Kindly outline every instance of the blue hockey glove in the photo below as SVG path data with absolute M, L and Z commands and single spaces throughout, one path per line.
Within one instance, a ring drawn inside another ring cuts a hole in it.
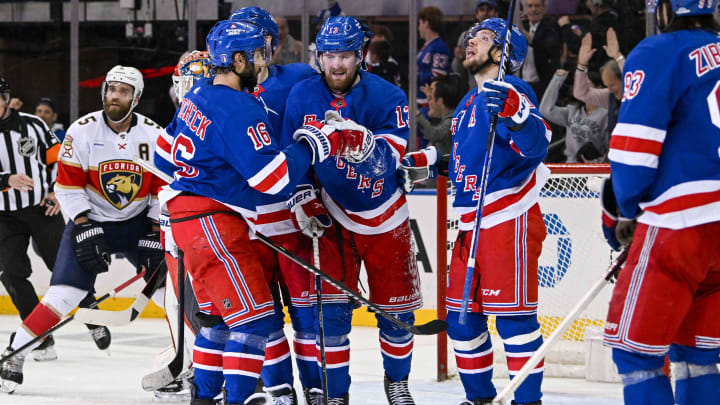
M 621 245 L 616 236 L 616 231 L 619 215 L 616 201 L 612 185 L 611 179 L 607 178 L 604 182 L 601 192 L 602 214 L 602 228 L 604 236 L 607 242 L 614 251 L 620 251 Z
M 493 114 L 497 114 L 500 121 L 507 127 L 512 130 L 524 126 L 530 115 L 531 105 L 527 98 L 522 95 L 510 83 L 494 80 L 489 80 L 483 83 L 482 89 L 487 98 L 486 110 Z
M 291 211 L 291 218 L 295 226 L 304 234 L 312 238 L 321 237 L 324 233 L 326 228 L 330 227 L 332 223 L 331 217 L 321 201 L 317 197 L 316 189 L 308 184 L 302 184 L 297 187 L 295 192 L 287 202 L 288 209 Z
M 438 175 L 438 168 L 436 165 L 439 159 L 439 153 L 436 147 L 432 146 L 418 151 L 407 154 L 402 158 L 400 167 L 398 170 L 398 179 L 404 190 L 409 193 L 414 189 L 416 183 L 429 179 L 435 179 Z

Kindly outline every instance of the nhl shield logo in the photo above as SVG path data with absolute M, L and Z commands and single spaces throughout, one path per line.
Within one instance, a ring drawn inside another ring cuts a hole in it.
M 143 182 L 142 169 L 139 165 L 127 160 L 112 160 L 103 162 L 98 165 L 98 173 L 100 186 L 106 199 L 118 209 L 123 209 L 135 198 L 142 187 Z
M 36 147 L 35 140 L 32 138 L 26 137 L 22 137 L 17 140 L 18 146 L 18 153 L 25 157 L 32 157 L 35 153 Z

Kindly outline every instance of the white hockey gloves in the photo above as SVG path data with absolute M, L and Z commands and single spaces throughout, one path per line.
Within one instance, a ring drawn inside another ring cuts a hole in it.
M 350 119 L 343 119 L 335 110 L 328 110 L 325 114 L 325 122 L 335 128 L 341 133 L 342 145 L 338 153 L 347 160 L 352 163 L 358 163 L 367 159 L 373 151 L 375 146 L 375 140 L 372 132 L 363 126 Z
M 437 177 L 438 171 L 436 164 L 439 160 L 440 156 L 439 152 L 436 147 L 431 146 L 419 151 L 410 153 L 403 156 L 400 167 L 398 171 L 399 176 L 399 181 L 402 185 L 405 191 L 409 193 L 414 189 L 416 183 L 429 179 L 433 179 Z
M 316 191 L 310 184 L 302 184 L 297 187 L 295 192 L 287 203 L 288 208 L 291 212 L 291 217 L 294 224 L 302 233 L 312 238 L 321 237 L 324 233 L 326 228 L 330 227 L 332 223 L 331 217 L 322 203 L 317 197 Z
M 340 144 L 340 135 L 333 126 L 324 124 L 318 121 L 310 121 L 295 131 L 292 138 L 296 141 L 301 140 L 307 142 L 313 153 L 313 164 L 322 162 L 330 156 L 337 154 Z
M 494 80 L 489 80 L 483 83 L 482 90 L 486 94 L 487 100 L 486 110 L 493 114 L 497 114 L 501 122 L 507 127 L 512 130 L 516 130 L 525 125 L 530 115 L 531 105 L 528 99 L 519 93 L 512 84 L 505 82 Z

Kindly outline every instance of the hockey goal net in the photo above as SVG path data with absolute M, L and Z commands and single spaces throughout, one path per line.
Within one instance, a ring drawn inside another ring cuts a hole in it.
M 540 202 L 547 233 L 539 263 L 539 317 L 543 335 L 547 337 L 563 320 L 565 315 L 599 278 L 612 262 L 614 253 L 605 242 L 601 228 L 601 215 L 600 192 L 603 180 L 609 176 L 609 164 L 557 164 L 549 166 L 552 174 L 542 190 Z M 562 341 L 553 348 L 545 360 L 545 372 L 547 376 L 584 377 L 586 334 L 591 327 L 602 328 L 611 294 L 611 288 L 606 288 L 580 316 L 563 336 Z M 458 229 L 458 219 L 452 209 L 454 190 L 447 187 L 445 181 L 439 181 L 438 186 L 438 263 L 449 263 Z M 438 376 L 442 379 L 443 360 L 448 359 L 444 366 L 449 376 L 457 373 L 451 347 L 446 342 L 438 341 Z M 506 373 L 505 358 L 495 327 L 494 317 L 490 317 L 489 326 L 494 342 L 496 365 L 496 375 Z M 439 274 L 437 308 L 444 308 L 444 274 Z M 447 348 L 447 356 L 443 352 L 443 348 Z M 448 197 L 443 203 L 443 194 Z

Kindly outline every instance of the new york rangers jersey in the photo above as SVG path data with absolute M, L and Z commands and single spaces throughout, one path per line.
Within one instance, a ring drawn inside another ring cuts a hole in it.
M 505 81 L 513 85 L 520 94 L 531 102 L 531 113 L 525 126 L 515 133 L 499 122 L 496 128 L 496 134 L 484 204 L 481 228 L 487 228 L 517 217 L 528 210 L 538 201 L 540 191 L 550 173 L 548 168 L 542 164 L 552 135 L 551 130 L 538 111 L 536 94 L 525 82 L 514 76 L 506 76 Z M 456 212 L 460 217 L 459 230 L 473 230 L 475 215 L 478 200 L 491 116 L 485 109 L 486 96 L 476 88 L 471 90 L 463 99 L 455 110 L 451 124 L 452 142 L 451 159 L 449 163 L 449 178 L 457 190 L 453 205 Z
M 647 38 L 637 45 L 628 56 L 624 69 L 624 92 L 618 122 L 612 133 L 609 155 L 613 185 L 621 215 L 630 219 L 639 216 L 638 222 L 659 227 L 679 229 L 720 220 L 720 55 L 720 37 L 715 33 L 697 29 L 679 31 Z
M 408 102 L 402 90 L 375 75 L 361 71 L 359 82 L 342 98 L 334 96 L 325 84 L 321 76 L 312 77 L 297 84 L 290 93 L 287 103 L 283 128 L 284 141 L 289 143 L 295 130 L 311 119 L 323 120 L 326 110 L 337 110 L 342 117 L 351 119 L 370 130 L 375 138 L 375 149 L 368 159 L 359 163 L 350 163 L 342 157 L 331 158 L 314 166 L 314 172 L 323 188 L 321 195 L 327 209 L 339 223 L 352 231 L 363 234 L 379 234 L 393 229 L 407 220 L 409 213 L 404 193 L 398 186 L 396 171 L 407 144 L 408 136 Z
M 272 129 L 270 133 L 274 140 L 280 144 L 282 122 L 288 95 L 294 85 L 303 80 L 318 73 L 307 64 L 295 63 L 286 65 L 274 65 L 269 67 L 267 79 L 258 85 L 253 93 L 260 102 L 267 113 L 267 118 Z M 291 215 L 287 207 L 287 196 L 283 194 L 272 195 L 257 192 L 256 197 L 256 217 L 248 221 L 249 225 L 254 229 L 267 236 L 280 235 L 297 231 L 291 219 Z
M 164 172 L 174 176 L 173 182 L 161 191 L 161 199 L 165 203 L 182 191 L 211 198 L 250 218 L 255 218 L 255 190 L 263 193 L 288 195 L 294 189 L 299 173 L 304 173 L 309 166 L 312 158 L 310 148 L 298 142 L 282 152 L 271 135 L 272 130 L 263 106 L 252 94 L 238 91 L 223 85 L 213 85 L 211 79 L 201 79 L 186 95 L 172 122 L 157 138 L 155 165 Z
M 418 76 L 418 103 L 423 104 L 427 103 L 427 98 L 421 90 L 422 86 L 430 83 L 433 77 L 441 76 L 445 76 L 450 72 L 451 58 L 450 51 L 446 43 L 439 37 L 437 37 L 423 45 L 417 56 Z
M 138 113 L 133 113 L 131 125 L 127 132 L 117 133 L 107 125 L 105 114 L 101 110 L 86 115 L 73 123 L 69 128 L 63 141 L 59 157 L 58 174 L 55 190 L 59 202 L 65 215 L 71 219 L 88 210 L 88 219 L 101 222 L 113 222 L 127 220 L 140 214 L 149 207 L 147 217 L 154 221 L 158 221 L 159 210 L 157 196 L 159 188 L 165 183 L 132 161 L 136 157 L 150 162 L 155 151 L 155 141 L 162 128 L 150 119 Z

